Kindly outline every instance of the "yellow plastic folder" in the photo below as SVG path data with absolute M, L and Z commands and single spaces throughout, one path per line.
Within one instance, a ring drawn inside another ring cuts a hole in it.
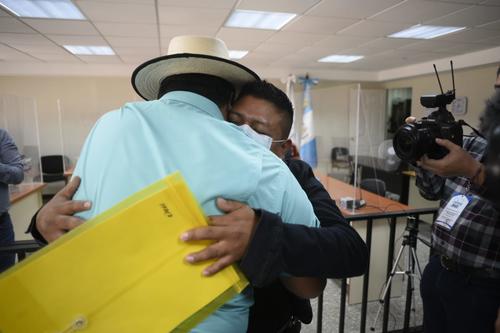
M 183 259 L 188 253 L 198 251 L 207 246 L 205 241 L 190 246 L 179 241 L 179 235 L 190 228 L 207 225 L 207 219 L 179 173 L 175 173 L 137 193 L 52 243 L 9 270 L 0 275 L 0 333 L 91 332 L 118 332 L 122 333 L 188 331 L 247 285 L 245 278 L 235 267 L 229 267 L 212 277 L 202 277 L 202 271 L 207 265 L 187 265 Z

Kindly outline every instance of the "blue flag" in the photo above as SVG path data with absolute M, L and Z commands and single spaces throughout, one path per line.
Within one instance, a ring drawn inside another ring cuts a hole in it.
M 300 82 L 304 85 L 303 119 L 302 126 L 300 146 L 300 153 L 301 159 L 308 163 L 312 168 L 317 168 L 317 158 L 316 141 L 314 129 L 313 115 L 313 111 L 311 101 L 310 90 L 312 86 L 318 83 L 318 79 L 311 79 L 307 76 L 303 78 L 299 78 Z

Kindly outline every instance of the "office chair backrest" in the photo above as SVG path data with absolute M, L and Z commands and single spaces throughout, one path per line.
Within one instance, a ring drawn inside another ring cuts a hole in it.
M 331 158 L 332 162 L 335 161 L 349 161 L 349 151 L 347 148 L 343 147 L 333 147 L 331 151 Z
M 61 155 L 49 155 L 45 156 L 41 156 L 41 165 L 42 173 L 47 174 L 63 174 L 64 172 L 63 156 Z
M 360 187 L 363 189 L 381 196 L 385 197 L 386 191 L 386 186 L 385 182 L 379 179 L 373 178 L 366 178 L 368 179 L 363 179 L 360 184 Z

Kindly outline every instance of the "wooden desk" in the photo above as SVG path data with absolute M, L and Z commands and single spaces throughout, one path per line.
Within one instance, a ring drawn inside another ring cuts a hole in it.
M 74 168 L 76 167 L 73 166 L 71 167 L 67 170 L 64 172 L 65 182 L 68 183 L 74 172 Z
M 409 206 L 400 203 L 364 190 L 356 189 L 352 186 L 341 181 L 325 175 L 320 172 L 314 171 L 318 178 L 330 195 L 336 202 L 345 218 L 357 216 L 366 216 L 370 218 L 374 218 L 385 213 L 392 212 L 403 212 L 409 210 Z M 382 287 L 386 280 L 389 237 L 390 229 L 387 219 L 373 220 L 370 262 L 370 278 L 368 288 L 368 301 L 378 300 Z M 348 300 L 349 304 L 361 303 L 362 295 L 363 277 L 357 277 L 348 279 Z M 366 201 L 366 206 L 355 210 L 340 208 L 340 197 L 352 197 L 361 198 Z M 353 227 L 366 242 L 367 221 L 364 220 L 350 222 Z M 396 297 L 401 295 L 402 289 L 402 276 L 397 276 L 393 279 L 391 291 L 391 296 Z M 403 233 L 406 225 L 406 218 L 398 218 L 396 221 L 396 238 Z M 394 244 L 395 251 L 399 250 L 401 243 L 401 239 Z M 403 266 L 405 262 L 401 261 L 399 265 Z
M 25 234 L 25 232 L 28 227 L 32 217 L 35 213 L 42 205 L 42 195 L 41 193 L 46 184 L 42 183 L 33 183 L 29 184 L 20 184 L 15 186 L 11 186 L 9 191 L 11 207 L 9 209 L 9 213 L 13 222 L 15 237 L 16 240 L 23 240 L 34 239 L 29 235 Z

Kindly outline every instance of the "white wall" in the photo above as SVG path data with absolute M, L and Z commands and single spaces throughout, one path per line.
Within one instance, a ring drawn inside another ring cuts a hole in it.
M 35 98 L 37 107 L 40 133 L 40 149 L 42 155 L 55 154 L 61 154 L 60 129 L 59 125 L 58 100 L 60 101 L 63 127 L 64 149 L 65 154 L 73 159 L 77 157 L 88 132 L 99 116 L 106 112 L 119 107 L 126 102 L 140 99 L 133 91 L 128 78 L 62 77 L 25 76 L 27 77 L 0 77 L 0 94 L 30 97 Z

